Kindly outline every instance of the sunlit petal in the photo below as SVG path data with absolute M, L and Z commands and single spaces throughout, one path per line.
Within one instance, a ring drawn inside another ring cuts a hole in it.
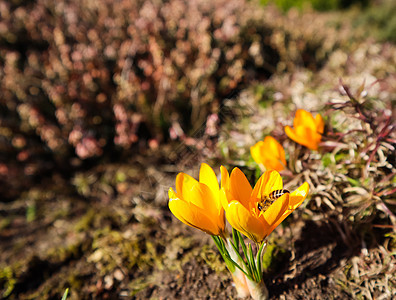
M 281 145 L 276 139 L 271 136 L 267 136 L 264 140 L 264 142 L 267 146 L 268 144 L 269 152 L 270 154 L 271 152 L 271 156 L 276 157 L 278 161 L 279 159 L 285 166 L 286 164 L 285 153 L 284 149 Z
M 226 210 L 228 206 L 229 202 L 232 202 L 230 201 L 234 200 L 230 193 L 230 191 L 224 188 L 221 188 L 220 193 L 219 191 L 219 196 L 221 204 L 224 210 Z
M 267 235 L 269 234 L 282 222 L 297 208 L 300 206 L 305 199 L 309 191 L 309 186 L 307 182 L 304 182 L 298 189 L 294 191 L 290 194 L 289 206 L 288 208 L 280 218 L 271 226 L 269 231 L 268 231 Z
M 231 189 L 230 188 L 230 179 L 229 174 L 227 170 L 224 166 L 220 166 L 221 176 L 221 188 Z
M 263 160 L 264 150 L 263 148 L 265 145 L 263 141 L 258 141 L 254 146 L 250 147 L 250 151 L 253 159 L 257 164 L 263 164 Z
M 289 205 L 289 195 L 290 194 L 286 193 L 274 202 L 262 215 L 264 219 L 270 226 L 274 224 L 283 214 L 287 209 Z
M 189 193 L 192 189 L 192 187 L 198 184 L 198 181 L 189 175 L 184 173 L 179 173 L 176 178 L 176 190 L 179 196 L 180 195 L 188 195 Z
M 253 146 L 250 149 L 251 154 L 256 163 L 264 165 L 267 170 L 273 169 L 279 171 L 283 170 L 285 168 L 286 164 L 285 152 L 283 148 L 277 140 L 271 136 L 266 136 L 263 141 L 258 142 Z
M 231 195 L 247 208 L 249 207 L 248 203 L 249 203 L 250 196 L 252 191 L 250 184 L 245 176 L 239 168 L 234 168 L 232 172 L 230 177 Z
M 288 137 L 294 141 L 298 143 L 299 143 L 300 139 L 296 134 L 294 130 L 289 126 L 285 126 L 285 132 Z
M 204 184 L 209 187 L 209 188 L 212 192 L 215 198 L 218 198 L 219 185 L 218 182 L 216 175 L 211 167 L 205 163 L 202 163 L 200 168 L 199 177 L 199 182 Z
M 263 222 L 259 219 L 253 216 L 250 211 L 239 202 L 237 201 L 231 201 L 228 206 L 226 211 L 227 219 L 232 227 L 239 231 L 251 239 L 256 242 L 260 242 L 264 239 L 265 226 Z
M 312 150 L 317 150 L 322 137 L 322 134 L 324 130 L 324 122 L 320 114 L 318 114 L 313 118 L 312 114 L 304 110 L 298 109 L 293 123 L 294 125 L 293 129 L 288 126 L 285 127 L 285 132 L 289 138 L 302 145 L 307 147 Z
M 213 222 L 211 218 L 208 217 L 203 209 L 198 207 L 191 203 L 189 203 L 178 198 L 171 197 L 171 192 L 168 193 L 170 194 L 169 207 L 170 211 L 174 214 L 174 216 L 187 225 L 191 226 L 204 231 L 212 235 L 219 235 L 221 228 L 219 228 L 217 224 Z
M 294 125 L 295 128 L 302 126 L 312 129 L 314 131 L 316 131 L 316 124 L 314 119 L 311 113 L 302 109 L 298 109 L 296 112 L 293 125 Z
M 318 113 L 315 117 L 315 122 L 317 130 L 318 133 L 323 134 L 324 130 L 324 121 L 321 115 L 319 114 Z
M 299 144 L 301 144 L 307 147 L 312 150 L 317 150 L 318 148 L 318 144 L 321 138 L 321 135 L 307 127 L 297 127 L 295 130 Z
M 261 183 L 263 187 L 261 191 L 263 193 L 268 196 L 272 191 L 276 190 L 280 190 L 283 189 L 283 183 L 282 179 L 280 175 L 277 171 L 273 170 L 270 170 L 266 172 L 260 177 L 263 177 L 263 182 Z
M 290 194 L 290 208 L 294 210 L 295 209 L 299 206 L 300 206 L 307 196 L 309 191 L 309 184 L 306 182 L 304 182 L 301 186 Z
M 224 236 L 225 228 L 225 216 L 219 193 L 220 193 L 216 175 L 208 165 L 202 164 L 200 172 L 200 180 L 203 182 L 199 182 L 192 177 L 184 173 L 179 173 L 176 178 L 176 193 L 171 187 L 169 190 L 169 208 L 174 215 L 185 224 L 201 230 L 210 234 Z

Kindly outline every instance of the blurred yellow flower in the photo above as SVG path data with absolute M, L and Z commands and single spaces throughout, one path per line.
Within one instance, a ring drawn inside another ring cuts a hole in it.
M 280 171 L 285 168 L 286 164 L 285 152 L 283 148 L 276 140 L 276 139 L 271 136 L 266 136 L 264 140 L 258 142 L 253 146 L 250 149 L 251 154 L 255 162 L 260 165 L 260 164 L 264 165 L 267 170 L 274 169 L 272 170 Z
M 267 171 L 260 177 L 253 190 L 247 179 L 240 169 L 236 168 L 232 171 L 231 175 L 228 179 L 228 172 L 221 166 L 222 181 L 230 183 L 227 185 L 222 186 L 222 191 L 220 194 L 222 204 L 226 212 L 226 217 L 231 226 L 245 235 L 257 243 L 261 243 L 275 228 L 303 202 L 307 195 L 309 190 L 309 185 L 305 182 L 297 189 L 290 193 L 286 192 L 278 198 L 265 210 L 260 208 L 260 203 L 274 191 L 279 191 L 283 189 L 283 183 L 281 177 L 278 172 L 273 170 Z
M 294 128 L 287 126 L 285 127 L 285 131 L 289 138 L 300 144 L 305 146 L 312 150 L 317 150 L 319 144 L 321 140 L 324 129 L 324 122 L 320 114 L 316 114 L 315 119 L 312 114 L 302 109 L 298 109 L 296 112 L 293 124 Z
M 217 235 L 224 236 L 225 224 L 224 210 L 220 201 L 220 190 L 216 175 L 209 165 L 202 163 L 200 169 L 199 178 L 199 182 L 192 177 L 184 173 L 179 173 L 176 178 L 176 193 L 171 187 L 168 192 L 169 196 L 169 209 L 177 219 L 190 226 L 201 230 L 211 235 Z

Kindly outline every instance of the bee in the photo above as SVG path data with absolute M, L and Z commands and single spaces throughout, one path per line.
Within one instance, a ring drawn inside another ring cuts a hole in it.
M 287 194 L 291 193 L 287 190 L 285 189 L 279 189 L 281 190 L 276 190 L 272 191 L 269 195 L 262 195 L 262 196 L 260 200 L 257 204 L 257 208 L 261 211 L 263 211 L 267 210 L 272 203 L 283 195 L 289 193 Z

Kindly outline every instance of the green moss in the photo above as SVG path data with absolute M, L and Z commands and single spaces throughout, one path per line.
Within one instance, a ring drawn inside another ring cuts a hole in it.
M 92 224 L 96 214 L 96 212 L 94 209 L 90 209 L 85 215 L 81 217 L 81 218 L 75 226 L 74 229 L 78 232 L 85 231 L 89 228 L 90 228 Z
M 332 165 L 332 160 L 331 158 L 332 154 L 330 153 L 325 153 L 322 158 L 322 163 L 325 168 L 329 166 L 331 163 Z
M 217 272 L 222 272 L 225 270 L 226 266 L 218 251 L 215 251 L 212 246 L 208 245 L 204 245 L 201 250 L 200 252 L 200 256 L 206 263 L 211 269 Z
M 5 217 L 1 219 L 0 222 L 0 230 L 7 228 L 9 226 L 11 222 L 11 218 L 9 217 Z
M 53 262 L 58 263 L 64 262 L 72 258 L 74 258 L 78 257 L 80 252 L 81 252 L 81 247 L 82 243 L 83 242 L 79 241 L 78 242 L 65 246 L 67 247 L 60 246 L 62 247 L 55 247 L 48 250 L 46 254 L 46 259 Z
M 27 222 L 31 222 L 35 220 L 36 218 L 36 206 L 35 202 L 34 202 L 27 206 L 26 213 L 26 218 Z
M 264 269 L 269 269 L 270 266 L 273 260 L 274 251 L 276 247 L 276 245 L 274 244 L 269 244 L 266 249 L 263 255 L 263 257 L 262 264 Z
M 14 272 L 10 266 L 7 266 L 3 268 L 0 268 L 0 287 L 2 290 L 2 295 L 1 293 L 2 298 L 6 298 L 7 297 L 11 294 L 14 289 L 17 280 L 15 276 Z
M 84 281 L 78 273 L 77 274 L 71 273 L 73 274 L 69 274 L 68 278 L 67 276 L 67 281 L 71 288 L 78 291 L 79 290 L 82 288 L 85 282 Z
M 131 295 L 131 297 L 135 295 L 139 292 L 143 290 L 150 285 L 153 281 L 151 276 L 145 278 L 141 277 L 136 279 L 130 282 L 128 286 L 131 291 L 130 297 Z
M 122 171 L 117 171 L 116 174 L 115 179 L 116 177 L 116 182 L 119 183 L 125 182 L 127 178 L 126 174 Z

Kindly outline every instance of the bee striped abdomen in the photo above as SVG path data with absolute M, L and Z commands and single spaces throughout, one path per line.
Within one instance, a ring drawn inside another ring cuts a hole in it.
M 283 195 L 287 193 L 291 193 L 289 191 L 285 189 L 280 189 L 282 190 L 276 190 L 272 191 L 269 195 L 269 197 L 271 200 L 275 200 L 279 198 Z
M 290 193 L 289 191 L 285 189 L 280 189 L 282 190 L 275 190 L 271 192 L 268 196 L 263 196 L 257 204 L 257 206 L 258 210 L 263 211 L 267 210 L 273 202 L 285 194 Z

